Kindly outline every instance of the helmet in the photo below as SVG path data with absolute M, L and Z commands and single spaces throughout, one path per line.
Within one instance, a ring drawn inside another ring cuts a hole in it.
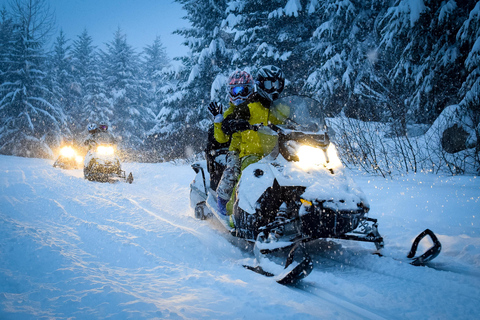
M 108 126 L 105 122 L 101 122 L 99 125 L 99 129 L 102 131 L 106 131 L 108 130 Z
M 256 78 L 256 82 L 257 92 L 262 96 L 272 101 L 277 99 L 284 88 L 285 81 L 285 77 L 283 71 L 279 68 L 273 65 L 269 65 L 261 68 L 258 72 Z
M 90 133 L 94 133 L 97 129 L 97 125 L 94 123 L 92 123 L 88 125 L 87 128 L 88 132 Z
M 230 102 L 235 105 L 238 105 L 243 102 L 253 93 L 254 89 L 254 81 L 252 76 L 248 73 L 244 71 L 234 71 L 230 76 L 228 80 L 228 94 Z

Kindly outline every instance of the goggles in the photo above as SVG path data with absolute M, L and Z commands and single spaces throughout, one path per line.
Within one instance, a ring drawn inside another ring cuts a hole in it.
M 105 131 L 108 129 L 108 125 L 100 125 L 99 128 L 100 130 Z
M 236 96 L 248 97 L 251 93 L 251 87 L 247 86 L 235 86 L 230 88 L 230 92 L 229 93 L 231 97 L 238 97 Z
M 270 80 L 266 80 L 262 82 L 264 91 L 268 92 L 266 93 L 271 93 L 280 89 L 280 82 L 277 78 L 275 81 Z

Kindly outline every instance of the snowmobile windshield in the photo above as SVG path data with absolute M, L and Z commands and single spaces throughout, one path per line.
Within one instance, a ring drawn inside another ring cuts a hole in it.
M 287 128 L 311 132 L 316 132 L 326 129 L 325 124 L 325 120 L 322 105 L 317 101 L 311 98 L 304 96 L 289 96 L 276 100 L 271 108 L 271 112 L 275 117 L 283 122 Z
M 314 148 L 322 148 L 318 152 L 324 153 L 330 143 L 327 132 L 322 105 L 316 100 L 303 96 L 290 96 L 276 100 L 270 109 L 271 121 L 268 126 L 261 127 L 258 131 L 259 138 L 265 156 L 274 151 L 276 146 L 283 157 L 289 161 L 298 161 L 300 148 L 303 146 L 308 146 Z

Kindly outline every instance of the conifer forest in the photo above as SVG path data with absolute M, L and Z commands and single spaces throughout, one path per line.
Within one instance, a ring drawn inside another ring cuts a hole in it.
M 386 176 L 395 172 L 444 171 L 453 174 L 478 174 L 480 170 L 480 1 L 469 0 L 174 0 L 183 6 L 190 27 L 174 32 L 183 37 L 184 55 L 168 58 L 160 36 L 144 48 L 134 48 L 128 42 L 128 31 L 118 28 L 104 48 L 96 47 L 88 29 L 70 39 L 62 31 L 56 32 L 53 15 L 46 0 L 9 0 L 0 10 L 0 154 L 27 157 L 54 158 L 56 150 L 66 142 L 82 143 L 89 123 L 107 122 L 118 140 L 125 161 L 158 162 L 201 157 L 212 118 L 206 107 L 212 100 L 227 104 L 226 89 L 227 78 L 234 70 L 243 69 L 254 75 L 264 65 L 276 65 L 285 72 L 286 85 L 282 96 L 293 94 L 306 95 L 321 102 L 335 143 L 346 165 Z

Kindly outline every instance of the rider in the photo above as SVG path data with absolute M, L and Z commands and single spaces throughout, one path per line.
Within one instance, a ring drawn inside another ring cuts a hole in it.
M 232 196 L 234 187 L 242 170 L 250 164 L 257 162 L 265 155 L 264 149 L 257 131 L 255 124 L 280 124 L 284 121 L 284 117 L 279 117 L 270 112 L 270 106 L 283 89 L 284 83 L 283 73 L 279 68 L 272 66 L 267 66 L 260 69 L 257 75 L 257 92 L 253 95 L 254 89 L 253 80 L 250 74 L 243 71 L 236 71 L 229 77 L 229 90 L 230 106 L 221 117 L 221 110 L 216 103 L 211 103 L 209 109 L 215 117 L 215 137 L 219 143 L 230 142 L 229 153 L 227 157 L 227 166 L 217 188 L 217 198 L 220 214 L 227 214 L 226 204 L 230 201 L 228 208 L 231 215 L 231 208 L 233 204 L 230 200 Z
M 89 124 L 87 127 L 88 135 L 84 143 L 90 149 L 96 145 L 100 143 L 115 143 L 115 140 L 108 130 L 108 126 L 105 122 L 101 122 L 98 126 L 94 123 Z
M 99 130 L 97 134 L 97 141 L 98 143 L 115 144 L 115 139 L 112 134 L 108 131 L 108 124 L 105 122 L 100 122 L 98 128 Z
M 217 142 L 222 144 L 229 143 L 229 151 L 226 158 L 226 168 L 223 173 L 217 188 L 217 200 L 219 212 L 223 215 L 227 216 L 226 205 L 230 198 L 232 193 L 233 187 L 240 173 L 240 159 L 239 159 L 241 140 L 241 132 L 249 128 L 248 123 L 240 123 L 235 127 L 234 122 L 229 125 L 226 133 L 224 132 L 226 124 L 235 119 L 239 119 L 239 115 L 233 111 L 243 104 L 247 103 L 247 99 L 253 94 L 254 88 L 254 82 L 253 78 L 248 72 L 237 70 L 231 74 L 228 80 L 228 86 L 229 108 L 222 113 L 223 106 L 215 102 L 210 103 L 209 110 L 214 117 L 214 136 Z
M 88 135 L 84 143 L 87 147 L 88 145 L 88 149 L 93 148 L 96 143 L 96 135 L 98 131 L 98 127 L 97 126 L 95 123 L 90 123 L 92 124 L 88 124 L 87 127 Z

